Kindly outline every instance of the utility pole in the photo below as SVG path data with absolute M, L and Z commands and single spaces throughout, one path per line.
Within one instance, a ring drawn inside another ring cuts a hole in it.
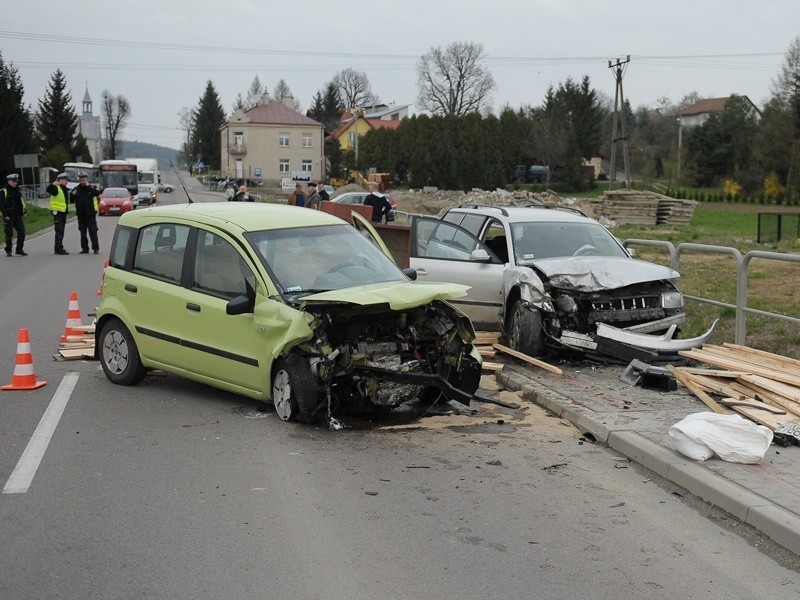
M 623 76 L 627 65 L 630 61 L 630 56 L 628 55 L 625 60 L 617 58 L 615 62 L 609 60 L 608 67 L 613 70 L 616 84 L 612 134 L 610 176 L 609 189 L 613 188 L 614 181 L 616 180 L 616 146 L 618 141 L 622 141 L 623 145 L 623 157 L 625 184 L 626 189 L 630 189 L 629 161 L 629 147 L 626 129 L 623 88 Z M 618 122 L 621 127 L 619 137 L 618 134 Z

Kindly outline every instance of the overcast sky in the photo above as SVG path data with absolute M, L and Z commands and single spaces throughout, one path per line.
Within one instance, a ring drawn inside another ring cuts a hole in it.
M 494 106 L 540 105 L 548 86 L 589 75 L 592 86 L 613 99 L 616 85 L 607 61 L 632 56 L 624 77 L 624 93 L 633 106 L 654 105 L 661 96 L 676 102 L 693 90 L 703 98 L 745 94 L 759 107 L 767 97 L 791 41 L 800 35 L 800 0 L 677 0 L 655 2 L 648 0 L 424 0 L 371 1 L 299 0 L 292 2 L 229 0 L 222 2 L 171 0 L 78 0 L 72 3 L 53 0 L 6 2 L 0 14 L 0 48 L 4 60 L 18 69 L 26 91 L 26 100 L 35 109 L 57 67 L 64 72 L 78 111 L 87 85 L 98 115 L 102 90 L 123 95 L 131 102 L 132 116 L 121 137 L 178 148 L 183 139 L 177 115 L 181 108 L 196 106 L 208 80 L 213 81 L 228 114 L 238 93 L 244 94 L 256 74 L 270 92 L 282 77 L 306 111 L 313 97 L 339 70 L 349 67 L 366 73 L 374 91 L 383 101 L 414 105 L 417 94 L 416 62 L 428 50 L 455 42 L 481 43 L 487 58 L 485 64 L 495 79 Z

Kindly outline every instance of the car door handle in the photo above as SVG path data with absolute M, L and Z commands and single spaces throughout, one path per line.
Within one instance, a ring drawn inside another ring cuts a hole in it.
M 125 284 L 124 288 L 125 290 L 133 293 L 137 293 L 138 292 L 138 288 L 134 285 L 130 284 Z
M 418 276 L 424 276 L 428 274 L 427 270 L 423 268 L 418 268 L 416 269 Z
M 201 310 L 201 306 L 195 303 L 188 302 L 186 305 L 186 308 L 191 311 L 198 312 L 202 311 Z

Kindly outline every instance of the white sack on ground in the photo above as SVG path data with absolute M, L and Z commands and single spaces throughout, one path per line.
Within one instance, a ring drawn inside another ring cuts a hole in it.
M 675 445 L 677 451 L 695 460 L 704 461 L 715 454 L 725 461 L 749 464 L 760 463 L 773 439 L 773 432 L 768 428 L 754 423 L 736 414 L 725 415 L 709 412 L 702 412 L 689 415 L 669 428 L 669 435 Z

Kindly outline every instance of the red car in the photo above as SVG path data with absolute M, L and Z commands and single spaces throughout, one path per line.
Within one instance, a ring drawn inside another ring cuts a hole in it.
M 119 215 L 134 209 L 134 204 L 128 189 L 119 187 L 109 187 L 104 189 L 99 198 L 99 215 Z

